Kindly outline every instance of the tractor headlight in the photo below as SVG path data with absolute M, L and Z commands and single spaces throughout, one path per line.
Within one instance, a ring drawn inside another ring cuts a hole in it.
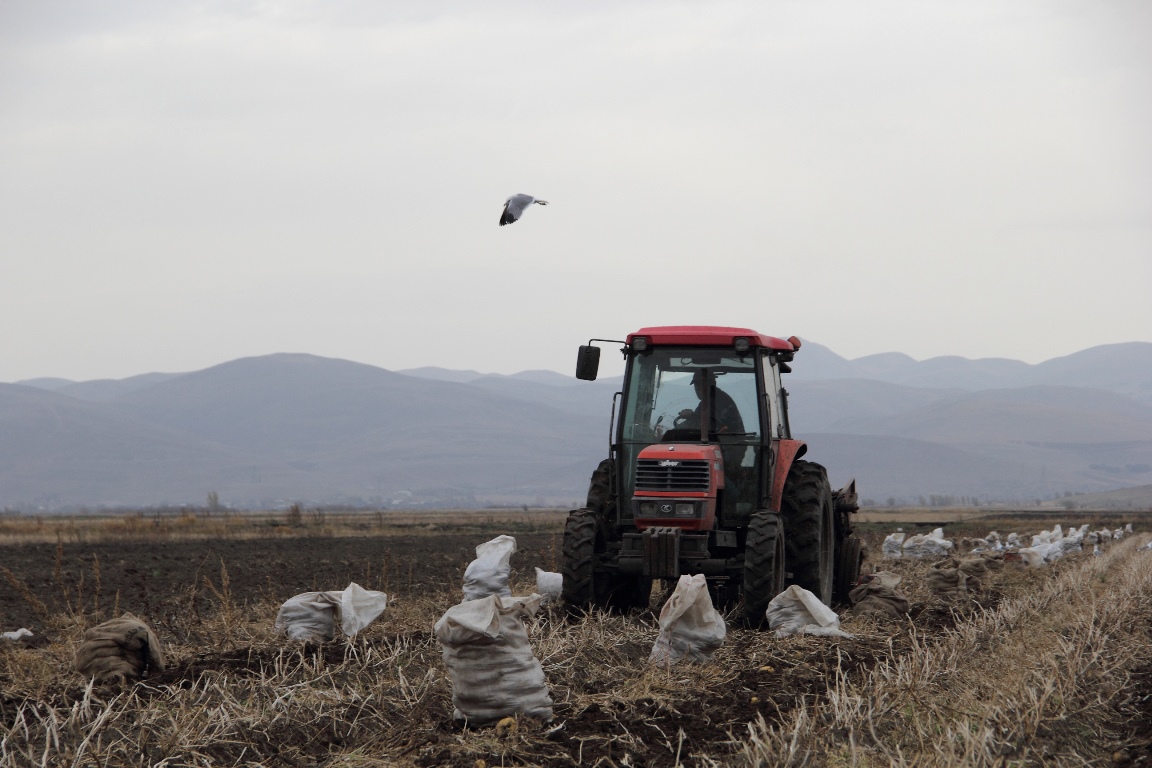
M 675 504 L 675 513 L 676 517 L 695 517 L 695 504 L 690 502 L 679 502 Z
M 653 502 L 639 502 L 639 516 L 648 518 L 656 516 L 656 504 Z

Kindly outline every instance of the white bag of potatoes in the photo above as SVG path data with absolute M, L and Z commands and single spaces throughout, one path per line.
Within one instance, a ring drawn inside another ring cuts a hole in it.
M 319 642 L 330 640 L 335 637 L 337 622 L 345 636 L 352 637 L 378 617 L 387 607 L 387 595 L 382 592 L 366 590 L 353 582 L 344 590 L 301 593 L 284 602 L 279 609 L 275 623 L 276 631 L 287 635 L 292 640 Z
M 823 604 L 815 594 L 797 585 L 791 585 L 771 600 L 766 611 L 769 627 L 774 630 L 776 637 L 780 638 L 791 635 L 804 634 L 822 636 L 854 637 L 840 629 L 839 618 L 835 611 Z
M 491 595 L 484 598 L 464 602 L 449 608 L 434 626 L 434 633 L 442 647 L 442 656 L 452 681 L 455 719 L 481 724 L 520 714 L 551 720 L 553 716 L 552 702 L 542 667 L 532 652 L 523 619 L 533 616 L 539 608 L 541 596 L 511 598 Z
M 723 618 L 715 609 L 708 592 L 705 575 L 682 575 L 674 592 L 664 605 L 659 616 L 659 634 L 650 655 L 650 662 L 669 665 L 685 658 L 691 661 L 705 662 L 711 660 L 714 653 L 723 643 L 726 636 L 726 626 Z

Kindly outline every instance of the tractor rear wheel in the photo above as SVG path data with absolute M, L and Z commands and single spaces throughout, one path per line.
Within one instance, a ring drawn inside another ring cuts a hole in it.
M 779 514 L 760 509 L 751 516 L 748 527 L 744 560 L 744 571 L 742 588 L 744 620 L 751 626 L 757 628 L 766 625 L 766 612 L 769 602 L 784 589 L 785 573 L 785 551 L 783 531 Z
M 849 594 L 858 581 L 862 564 L 864 557 L 863 542 L 857 535 L 851 534 L 842 541 L 839 550 L 835 583 L 835 600 L 840 603 L 849 604 Z
M 788 564 L 792 574 L 791 582 L 815 594 L 824 604 L 830 604 L 833 599 L 835 555 L 834 502 L 826 471 L 822 465 L 797 459 L 791 467 L 783 490 L 781 506 L 784 520 Z

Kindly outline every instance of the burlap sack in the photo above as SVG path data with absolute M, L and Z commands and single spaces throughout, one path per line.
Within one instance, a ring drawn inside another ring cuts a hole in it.
M 76 651 L 75 666 L 78 671 L 97 680 L 138 678 L 150 671 L 164 671 L 165 662 L 161 643 L 149 627 L 132 614 L 126 613 L 121 617 L 90 628 L 84 632 L 84 640 Z
M 958 568 L 952 567 L 934 567 L 927 574 L 927 580 L 930 591 L 938 597 L 948 600 L 955 599 L 966 593 L 966 578 Z
M 899 619 L 909 612 L 910 604 L 907 598 L 895 588 L 901 582 L 901 576 L 886 570 L 860 576 L 860 584 L 849 593 L 849 599 L 853 606 L 852 613 L 857 616 L 868 615 Z
M 933 593 L 946 598 L 953 598 L 965 593 L 981 592 L 982 586 L 981 580 L 988 572 L 988 561 L 981 556 L 968 557 L 962 559 L 952 556 L 934 563 L 928 577 L 929 586 Z

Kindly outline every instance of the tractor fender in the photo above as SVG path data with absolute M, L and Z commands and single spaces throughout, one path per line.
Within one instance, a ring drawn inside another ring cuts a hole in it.
M 794 461 L 804 455 L 807 449 L 806 443 L 800 440 L 782 439 L 777 442 L 776 459 L 774 468 L 770 502 L 770 510 L 777 513 L 781 511 L 782 494 L 785 482 Z

